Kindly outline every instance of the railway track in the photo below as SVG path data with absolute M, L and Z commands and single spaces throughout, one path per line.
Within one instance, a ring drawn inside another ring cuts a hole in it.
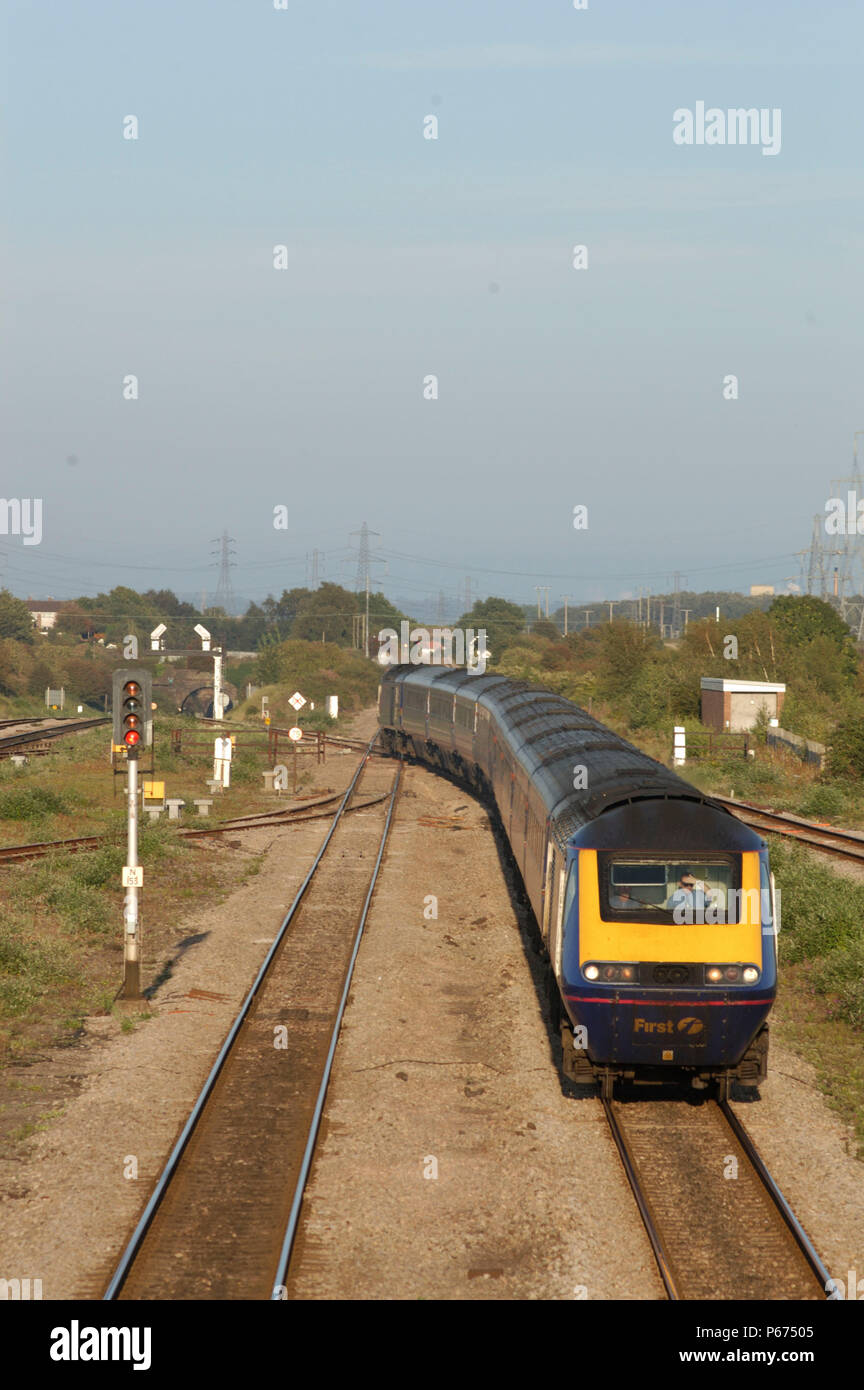
M 337 792 L 299 806 L 287 807 L 280 811 L 266 812 L 231 819 L 216 825 L 199 828 L 179 827 L 177 833 L 180 838 L 192 840 L 251 829 L 300 823 L 333 815 L 344 793 Z M 58 851 L 73 853 L 104 848 L 107 840 L 103 836 L 93 835 L 4 847 L 0 847 L 0 866 L 38 859 Z M 385 796 L 375 796 L 362 801 L 353 801 L 346 811 L 358 811 L 384 800 Z
M 107 1288 L 104 1299 L 270 1299 L 281 1298 L 354 966 L 388 838 L 401 776 L 401 765 L 370 760 L 371 743 L 365 750 L 324 841 L 287 914 L 232 1027 Z M 372 783 L 364 815 L 346 817 L 363 780 Z
M 94 728 L 111 722 L 110 717 L 96 717 L 87 719 L 58 721 L 21 719 L 0 721 L 0 728 L 17 727 L 24 730 L 16 734 L 4 734 L 0 731 L 0 758 L 7 756 L 16 748 L 34 744 L 39 745 L 52 741 L 71 733 L 81 732 L 90 728 Z
M 828 1273 L 733 1110 L 726 1102 L 700 1098 L 696 1103 L 679 1100 L 628 1101 L 603 1100 L 604 1111 L 647 1232 L 669 1300 L 825 1300 Z
M 786 813 L 772 811 L 753 804 L 719 796 L 712 796 L 713 800 L 729 808 L 743 821 L 754 829 L 783 836 L 836 856 L 864 862 L 864 834 L 830 827 Z

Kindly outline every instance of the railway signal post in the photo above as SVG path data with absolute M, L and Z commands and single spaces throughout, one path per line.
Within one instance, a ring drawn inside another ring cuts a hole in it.
M 143 871 L 138 858 L 138 760 L 141 747 L 152 747 L 152 676 L 148 670 L 125 668 L 113 673 L 113 740 L 115 745 L 125 747 L 127 762 L 127 846 L 126 861 L 122 871 L 122 884 L 126 891 L 124 902 L 124 974 L 122 997 L 129 999 L 140 999 L 140 942 L 139 891 L 143 886 Z

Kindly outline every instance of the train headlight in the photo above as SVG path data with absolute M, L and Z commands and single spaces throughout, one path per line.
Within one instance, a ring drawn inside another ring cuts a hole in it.
M 610 984 L 636 980 L 638 967 L 636 965 L 617 962 L 601 962 L 589 964 L 583 967 L 583 974 L 585 978 L 593 981 L 598 979 Z
M 709 965 L 705 967 L 705 982 L 712 985 L 727 984 L 753 984 L 760 978 L 760 970 L 754 965 L 727 964 L 725 965 Z

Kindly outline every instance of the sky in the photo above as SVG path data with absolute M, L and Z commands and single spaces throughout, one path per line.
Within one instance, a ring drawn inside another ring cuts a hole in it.
M 837 478 L 848 473 L 864 415 L 861 381 L 864 108 L 859 97 L 864 13 L 859 3 L 672 3 L 551 0 L 368 0 L 368 4 L 261 0 L 7 0 L 0 9 L 4 279 L 1 418 L 4 499 L 42 499 L 42 537 L 0 534 L 0 581 L 21 596 L 64 598 L 124 584 L 215 602 L 219 536 L 231 535 L 232 585 L 240 603 L 308 581 L 311 551 L 319 551 L 319 576 L 354 587 L 360 524 L 374 531 L 371 582 L 424 616 L 442 590 L 454 616 L 466 587 L 528 603 L 547 584 L 552 605 L 670 589 L 676 569 L 686 589 L 721 589 L 798 579 L 801 552 Z M 675 111 L 706 108 L 780 111 L 778 152 L 759 144 L 675 143 Z M 574 246 L 587 247 L 587 267 L 574 268 Z M 573 528 L 575 506 L 587 507 L 587 527 Z

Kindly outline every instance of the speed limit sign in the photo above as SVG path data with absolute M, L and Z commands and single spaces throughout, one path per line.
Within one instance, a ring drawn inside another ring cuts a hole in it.
M 290 739 L 295 742 L 301 740 L 303 736 L 302 730 L 298 727 L 294 726 L 288 731 Z

